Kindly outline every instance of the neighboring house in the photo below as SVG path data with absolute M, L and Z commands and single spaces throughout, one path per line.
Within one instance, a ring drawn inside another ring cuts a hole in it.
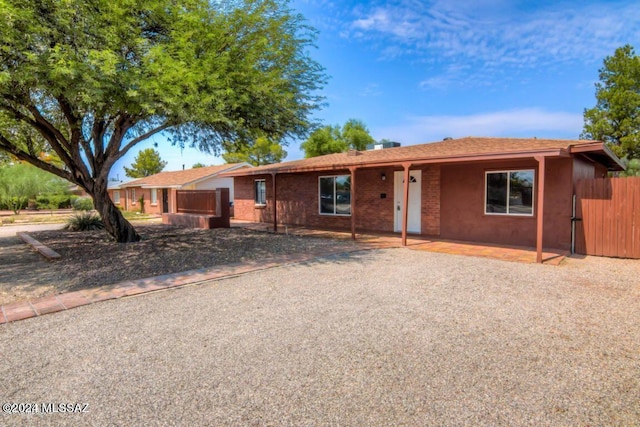
M 356 231 L 399 232 L 405 244 L 407 233 L 450 239 L 499 244 L 537 247 L 540 260 L 543 247 L 568 250 L 571 244 L 573 184 L 579 179 L 605 176 L 608 170 L 623 170 L 620 160 L 600 141 L 468 137 L 418 145 L 358 152 L 354 151 L 234 171 L 225 175 L 235 177 L 235 218 L 245 220 L 312 227 L 350 230 L 355 238 Z
M 107 189 L 114 204 L 132 212 L 140 209 L 139 199 L 144 196 L 145 206 L 145 212 L 156 214 L 176 212 L 176 190 L 213 190 L 217 188 L 229 188 L 230 203 L 234 201 L 234 187 L 233 178 L 220 176 L 221 173 L 234 171 L 244 168 L 252 168 L 249 163 L 236 163 L 176 171 L 164 172 L 112 186 Z

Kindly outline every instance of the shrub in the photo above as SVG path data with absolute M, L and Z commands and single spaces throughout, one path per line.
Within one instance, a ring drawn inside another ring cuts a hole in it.
M 78 210 L 87 211 L 92 210 L 94 209 L 93 200 L 89 197 L 80 197 L 76 199 L 75 199 L 72 204 L 73 209 Z
M 94 214 L 87 212 L 83 212 L 72 216 L 68 219 L 64 229 L 71 231 L 82 231 L 99 230 L 104 229 L 104 225 L 101 218 L 98 214 Z
M 42 195 L 36 197 L 37 208 L 42 210 L 51 209 L 63 209 L 72 207 L 72 200 L 79 198 L 75 195 L 61 194 L 48 194 Z

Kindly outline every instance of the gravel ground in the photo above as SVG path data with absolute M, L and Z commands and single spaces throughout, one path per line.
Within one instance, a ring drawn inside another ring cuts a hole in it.
M 58 293 L 89 288 L 131 280 L 256 259 L 268 259 L 271 255 L 293 254 L 323 248 L 336 247 L 353 248 L 355 243 L 330 239 L 283 235 L 237 228 L 206 230 L 157 225 L 137 225 L 136 229 L 144 240 L 133 244 L 121 244 L 111 241 L 104 231 L 82 232 L 72 232 L 57 230 L 41 231 L 30 233 L 34 238 L 59 253 L 62 258 L 48 263 L 15 236 L 0 238 L 0 305 Z
M 559 267 L 395 249 L 353 253 L 134 298 L 110 301 L 0 327 L 0 401 L 7 402 L 89 403 L 87 414 L 0 415 L 0 424 L 60 425 L 325 426 L 498 426 L 632 426 L 640 423 L 640 262 L 595 258 L 571 259 Z

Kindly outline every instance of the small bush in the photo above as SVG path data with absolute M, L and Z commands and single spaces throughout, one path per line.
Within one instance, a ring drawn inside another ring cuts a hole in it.
M 38 209 L 63 209 L 72 207 L 72 199 L 78 197 L 73 195 L 59 194 L 50 194 L 48 195 L 42 195 L 37 197 L 36 200 Z
M 65 230 L 74 231 L 82 231 L 99 230 L 104 229 L 104 225 L 99 215 L 86 212 L 84 212 L 70 217 L 67 222 L 64 228 Z
M 72 205 L 73 209 L 77 210 L 86 211 L 92 210 L 94 209 L 93 200 L 89 197 L 81 197 L 74 200 Z

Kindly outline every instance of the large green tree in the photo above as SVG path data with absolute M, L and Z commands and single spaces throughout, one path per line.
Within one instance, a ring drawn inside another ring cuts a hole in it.
M 148 149 L 140 150 L 130 168 L 124 167 L 126 176 L 133 178 L 141 178 L 156 174 L 162 171 L 168 162 L 162 160 L 159 152 L 151 148 L 146 148 Z
M 375 142 L 364 122 L 356 119 L 350 119 L 341 127 L 337 125 L 333 126 L 325 126 L 316 130 L 310 135 L 308 139 L 301 144 L 301 148 L 305 153 L 305 157 L 309 158 L 327 154 L 345 152 L 351 149 L 360 150 L 364 150 L 367 145 Z
M 605 141 L 619 157 L 629 159 L 640 158 L 640 57 L 636 55 L 632 46 L 626 45 L 617 49 L 613 55 L 604 59 L 604 66 L 599 71 L 599 81 L 596 85 L 596 107 L 585 110 L 584 115 L 585 124 L 581 138 Z
M 245 143 L 224 143 L 223 146 L 227 152 L 221 155 L 227 163 L 237 163 L 246 162 L 255 166 L 271 164 L 279 162 L 287 156 L 287 152 L 283 148 L 281 144 L 266 137 L 258 137 L 254 142 L 249 144 Z
M 115 162 L 138 143 L 162 132 L 172 143 L 218 153 L 221 142 L 263 135 L 279 140 L 304 136 L 310 126 L 310 115 L 323 102 L 317 93 L 325 81 L 324 70 L 307 54 L 316 32 L 305 25 L 302 17 L 290 10 L 285 0 L 188 0 L 177 2 L 170 0 L 64 0 L 0 0 L 0 148 L 18 158 L 79 185 L 91 195 L 109 233 L 119 242 L 137 241 L 140 237 L 107 196 L 108 173 Z M 62 162 L 62 167 L 44 160 L 38 155 L 44 151 L 54 151 Z
M 35 199 L 37 196 L 47 194 L 63 194 L 68 192 L 68 182 L 52 174 L 37 168 L 27 163 L 10 163 L 0 166 L 0 202 L 14 211 L 17 215 L 20 210 L 26 207 L 29 200 Z

